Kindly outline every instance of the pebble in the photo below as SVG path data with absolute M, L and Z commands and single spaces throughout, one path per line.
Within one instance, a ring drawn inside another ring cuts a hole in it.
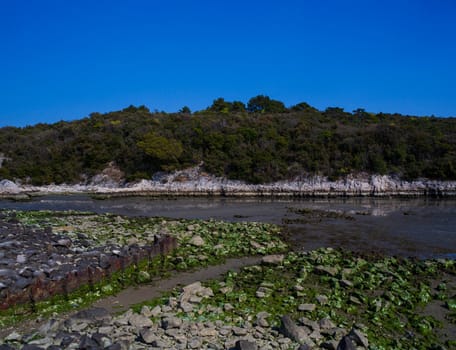
M 307 303 L 309 304 L 301 304 L 298 306 L 298 310 L 301 311 L 306 311 L 310 312 L 315 310 L 316 309 L 316 305 L 311 303 Z

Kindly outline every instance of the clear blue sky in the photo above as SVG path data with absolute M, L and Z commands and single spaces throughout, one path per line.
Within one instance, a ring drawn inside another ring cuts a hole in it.
M 149 0 L 79 0 L 75 1 L 49 0 L 0 0 L 0 126 L 8 125 L 21 126 L 38 123 L 82 118 L 92 112 L 106 112 L 120 109 L 132 104 L 172 112 L 187 104 L 193 111 L 208 107 L 216 97 L 247 102 L 253 95 L 264 94 L 290 105 L 304 101 L 320 109 L 335 105 L 349 111 L 359 107 L 372 112 L 395 112 L 418 115 L 456 116 L 456 0 L 311 0 L 254 1 L 178 0 L 157 1 Z

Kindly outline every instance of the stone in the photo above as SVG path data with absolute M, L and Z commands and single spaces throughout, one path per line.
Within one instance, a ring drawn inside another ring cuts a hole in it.
M 189 298 L 189 302 L 194 304 L 198 304 L 202 301 L 202 297 L 194 295 L 193 295 Z
M 232 327 L 233 334 L 237 336 L 243 336 L 247 335 L 247 329 L 245 328 L 238 327 L 234 326 L 236 327 Z
M 151 327 L 153 324 L 154 323 L 150 320 L 151 319 L 140 314 L 134 314 L 130 316 L 129 320 L 129 324 L 136 328 L 136 329 L 140 329 L 146 327 Z
M 20 341 L 22 337 L 22 335 L 15 331 L 14 331 L 7 336 L 6 336 L 4 340 L 7 341 Z
M 30 278 L 28 278 L 18 277 L 15 282 L 15 284 L 14 286 L 18 289 L 23 289 L 30 285 L 31 284 L 33 280 Z
M 150 307 L 146 305 L 144 305 L 141 307 L 140 314 L 143 315 L 143 316 L 148 318 L 152 317 L 152 315 Z
M 72 245 L 72 241 L 70 239 L 66 238 L 62 239 L 59 239 L 56 243 L 57 246 L 60 246 L 68 248 Z
M 161 305 L 158 305 L 156 306 L 150 310 L 151 315 L 152 317 L 156 317 L 161 314 L 162 310 L 160 306 Z
M 313 348 L 310 345 L 306 344 L 302 344 L 296 349 L 299 350 L 310 350 Z
M 320 304 L 321 305 L 326 305 L 328 302 L 328 297 L 325 295 L 318 295 L 317 294 L 316 299 Z
M 92 334 L 92 338 L 97 344 L 103 348 L 107 347 L 111 345 L 112 345 L 112 341 L 110 340 L 106 334 L 98 333 L 98 332 Z
M 118 343 L 114 343 L 116 344 L 113 344 L 105 348 L 104 350 L 122 350 L 122 348 L 120 344 Z
M 316 271 L 321 273 L 323 274 L 327 274 L 334 277 L 335 276 L 337 275 L 338 271 L 338 269 L 334 267 L 327 266 L 323 266 L 319 265 L 315 267 L 315 269 Z
M 89 350 L 101 349 L 98 343 L 89 336 L 85 334 L 85 335 L 82 336 L 79 343 L 79 349 L 91 349 Z
M 267 265 L 281 265 L 284 259 L 284 255 L 280 254 L 275 254 L 277 255 L 268 255 L 263 257 L 261 263 Z
M 47 321 L 47 322 L 40 326 L 39 331 L 40 334 L 44 336 L 50 333 L 50 332 L 54 332 L 57 331 L 61 324 L 60 322 L 54 319 L 51 319 Z
M 337 350 L 338 344 L 339 343 L 335 340 L 328 340 L 330 341 L 326 341 L 320 344 L 321 348 L 328 350 Z
M 250 341 L 246 340 L 237 340 L 235 344 L 235 349 L 238 350 L 257 350 L 258 348 L 255 342 Z
M 336 350 L 357 350 L 356 347 L 348 336 L 344 336 L 340 341 L 338 345 Z
M 367 337 L 359 330 L 355 328 L 353 328 L 350 332 L 348 336 L 358 345 L 363 347 L 368 348 L 369 344 Z
M 363 303 L 355 296 L 350 296 L 349 298 L 350 302 L 354 303 L 355 304 L 360 305 Z
M 205 337 L 214 337 L 218 335 L 218 331 L 214 328 L 203 328 L 200 332 L 200 336 Z
M 20 255 L 17 255 L 16 260 L 16 262 L 22 264 L 26 262 L 27 260 L 27 259 L 26 255 L 22 254 L 18 254 Z
M 114 330 L 113 326 L 105 326 L 98 328 L 98 332 L 105 334 L 111 334 L 113 331 Z
M 0 350 L 15 350 L 17 349 L 7 344 L 3 344 L 1 345 L 0 346 Z
M 80 332 L 84 330 L 89 326 L 87 322 L 81 321 L 83 322 L 77 322 L 72 324 L 71 330 L 74 332 Z
M 195 337 L 189 340 L 187 344 L 187 347 L 191 349 L 197 349 L 201 348 L 202 344 L 201 338 Z
M 267 296 L 271 293 L 271 289 L 270 289 L 266 287 L 261 286 L 257 289 L 256 293 L 256 297 L 259 298 L 263 298 Z
M 340 282 L 342 286 L 349 288 L 353 287 L 353 282 L 350 281 L 346 279 L 341 279 Z
M 298 327 L 294 321 L 293 321 L 289 315 L 284 315 L 281 320 L 281 330 L 282 334 L 291 339 L 301 344 L 305 344 L 309 338 L 308 337 L 308 332 L 302 327 Z
M 27 344 L 25 345 L 20 349 L 23 350 L 44 350 L 44 348 L 36 345 L 31 344 Z
M 156 339 L 152 341 L 151 344 L 153 347 L 161 349 L 167 349 L 169 348 L 169 344 L 166 342 L 160 339 Z
M 315 321 L 309 319 L 305 317 L 301 317 L 299 320 L 299 322 L 303 325 L 312 329 L 313 330 L 320 330 L 320 328 L 319 324 Z
M 188 313 L 192 311 L 194 307 L 191 303 L 185 302 L 181 302 L 180 304 L 180 308 L 181 308 L 183 312 Z
M 140 330 L 140 336 L 143 342 L 147 344 L 151 344 L 156 340 L 157 340 L 156 332 L 151 329 L 143 328 L 145 329 Z
M 106 309 L 102 308 L 93 308 L 89 309 L 80 311 L 73 316 L 73 319 L 77 319 L 86 321 L 88 323 L 94 323 L 98 321 L 106 321 L 111 319 L 111 315 L 110 314 Z
M 322 339 L 323 337 L 319 331 L 317 330 L 315 330 L 309 334 L 309 338 L 310 338 L 317 341 Z
M 326 318 L 322 318 L 319 322 L 319 325 L 321 329 L 331 329 L 336 327 L 336 326 L 329 318 L 325 317 Z
M 223 307 L 224 311 L 230 311 L 234 309 L 234 306 L 232 304 L 228 303 L 225 303 Z
M 258 250 L 258 249 L 265 248 L 262 245 L 255 241 L 250 241 L 250 243 L 251 247 Z
M 172 316 L 168 316 L 170 317 L 164 317 L 166 318 L 162 319 L 162 328 L 166 330 L 166 329 L 173 328 L 179 328 L 182 324 L 182 319 Z
M 189 244 L 194 245 L 192 246 L 200 247 L 205 245 L 205 242 L 201 236 L 197 235 L 196 235 L 192 237 L 192 238 L 189 242 Z
M 316 309 L 316 305 L 311 303 L 307 303 L 309 304 L 301 304 L 298 306 L 298 310 L 301 311 L 305 311 L 310 312 L 315 310 Z

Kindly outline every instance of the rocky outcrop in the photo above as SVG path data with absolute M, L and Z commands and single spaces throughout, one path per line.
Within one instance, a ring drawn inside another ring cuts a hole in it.
M 171 173 L 156 173 L 151 180 L 144 180 L 134 183 L 123 183 L 120 171 L 113 166 L 102 173 L 93 178 L 88 184 L 68 185 L 51 185 L 37 187 L 33 186 L 16 184 L 6 180 L 0 181 L 0 194 L 23 193 L 51 194 L 58 193 L 89 193 L 121 196 L 126 195 L 165 195 L 204 196 L 208 195 L 231 196 L 293 196 L 297 197 L 316 196 L 431 196 L 439 197 L 456 196 L 456 181 L 441 181 L 425 179 L 406 181 L 396 177 L 384 175 L 370 175 L 366 174 L 350 175 L 342 179 L 332 181 L 322 176 L 304 176 L 289 180 L 265 184 L 248 184 L 242 181 L 230 180 L 213 176 L 202 171 L 200 166 Z
M 255 323 L 245 319 L 242 325 L 234 325 L 220 320 L 199 322 L 188 316 L 191 311 L 185 311 L 186 303 L 196 308 L 204 298 L 212 299 L 213 293 L 209 287 L 203 287 L 199 281 L 183 288 L 180 295 L 170 297 L 166 303 L 151 308 L 145 304 L 138 314 L 130 309 L 121 315 L 112 316 L 103 308 L 94 308 L 81 311 L 67 318 L 57 318 L 48 320 L 35 331 L 24 335 L 15 331 L 4 337 L 4 346 L 10 346 L 10 349 L 23 349 L 27 346 L 36 346 L 36 349 L 49 349 L 53 348 L 68 349 L 227 349 L 253 350 L 258 349 L 314 349 L 318 348 L 331 349 L 366 349 L 370 346 L 366 336 L 360 329 L 353 328 L 350 332 L 346 329 L 337 327 L 331 322 L 318 322 L 303 318 L 296 322 L 288 315 L 283 315 L 281 329 L 258 321 L 269 314 L 260 312 Z M 208 305 L 216 316 L 222 312 L 222 308 Z
M 16 194 L 21 192 L 22 190 L 17 184 L 9 180 L 1 180 L 0 183 L 0 193 L 9 194 Z
M 156 256 L 169 252 L 177 246 L 177 242 L 175 238 L 167 236 L 158 237 L 153 245 L 140 246 L 136 244 L 122 247 L 117 245 L 107 245 L 93 248 L 82 232 L 75 238 L 70 238 L 62 234 L 53 233 L 51 228 L 41 229 L 25 226 L 10 218 L 0 218 L 0 309 L 6 309 L 16 304 L 31 303 L 46 299 L 54 295 L 61 294 L 65 295 L 77 289 L 83 285 L 91 285 L 114 273 L 140 261 L 149 260 Z

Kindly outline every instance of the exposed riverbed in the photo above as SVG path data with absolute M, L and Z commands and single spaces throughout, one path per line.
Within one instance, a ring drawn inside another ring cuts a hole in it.
M 20 202 L 0 200 L 0 208 L 5 209 L 32 210 L 67 210 L 90 211 L 98 213 L 112 213 L 133 216 L 162 216 L 176 218 L 186 218 L 213 219 L 229 221 L 257 221 L 279 224 L 286 223 L 294 246 L 297 250 L 309 250 L 321 247 L 338 247 L 365 252 L 378 252 L 394 255 L 424 257 L 456 257 L 456 199 L 432 199 L 424 198 L 402 199 L 371 198 L 301 199 L 221 198 L 168 198 L 134 197 L 97 200 L 85 195 L 54 195 L 34 198 L 28 201 Z M 330 212 L 338 215 L 304 215 L 312 212 Z M 296 209 L 305 211 L 304 214 L 296 213 Z

